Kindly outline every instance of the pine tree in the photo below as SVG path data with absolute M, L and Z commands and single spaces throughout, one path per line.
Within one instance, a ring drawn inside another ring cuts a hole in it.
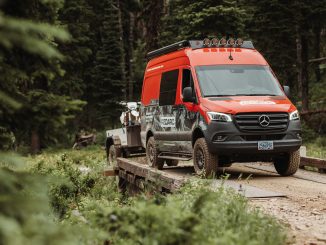
M 216 1 L 217 0 L 190 1 L 174 0 L 169 3 L 168 12 L 164 19 L 164 26 L 160 40 L 162 45 L 185 39 L 202 39 L 206 37 L 211 37 L 216 36 L 220 38 L 224 36 L 229 36 L 236 37 L 243 36 L 244 32 L 244 20 L 248 17 L 246 11 L 237 4 L 237 1 L 222 0 Z
M 34 20 L 19 20 L 13 17 L 1 15 L 0 42 L 0 58 L 2 73 L 0 87 L 2 92 L 18 101 L 22 105 L 19 110 L 15 110 L 5 105 L 1 105 L 1 111 L 0 126 L 5 128 L 8 132 L 13 132 L 18 143 L 26 142 L 31 142 L 33 152 L 39 151 L 40 146 L 46 144 L 48 139 L 57 139 L 56 134 L 60 133 L 66 122 L 73 114 L 77 110 L 81 107 L 82 102 L 78 101 L 74 101 L 69 98 L 54 93 L 53 88 L 54 79 L 64 74 L 59 62 L 63 60 L 63 55 L 57 50 L 56 45 L 61 41 L 67 41 L 69 37 L 68 33 L 64 30 L 53 25 L 57 22 L 57 13 L 61 5 L 60 1 L 27 1 L 15 0 L 6 3 L 3 7 L 3 11 L 8 15 L 23 18 L 29 17 Z
M 124 99 L 125 77 L 124 52 L 123 48 L 121 22 L 119 5 L 119 1 L 108 0 L 103 3 L 104 16 L 103 14 L 103 24 L 100 32 L 101 40 L 101 46 L 96 55 L 96 61 L 95 72 L 93 79 L 96 89 L 93 96 L 97 99 L 93 101 L 98 111 L 96 120 L 100 119 L 102 124 L 109 122 L 118 116 L 117 106 L 120 101 Z

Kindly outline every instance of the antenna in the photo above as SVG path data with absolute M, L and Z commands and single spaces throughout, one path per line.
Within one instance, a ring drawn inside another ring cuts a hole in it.
M 233 60 L 232 51 L 232 46 L 230 49 L 229 59 L 232 60 Z
M 235 40 L 232 38 L 230 38 L 227 42 L 228 47 L 229 45 L 230 50 L 229 59 L 232 60 L 233 60 L 232 51 L 232 49 L 235 45 Z

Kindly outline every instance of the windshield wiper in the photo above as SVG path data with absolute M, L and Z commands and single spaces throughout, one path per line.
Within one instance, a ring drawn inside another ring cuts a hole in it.
M 278 96 L 280 95 L 274 94 L 235 94 L 232 96 Z
M 231 94 L 227 94 L 225 95 L 207 95 L 204 97 L 222 97 L 233 96 L 235 96 Z

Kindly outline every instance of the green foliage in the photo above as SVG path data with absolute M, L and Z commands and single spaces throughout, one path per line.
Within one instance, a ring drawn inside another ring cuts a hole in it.
M 234 193 L 230 190 L 221 188 L 215 192 L 211 191 L 209 187 L 210 180 L 193 180 L 176 194 L 164 196 L 157 194 L 146 193 L 135 197 L 124 197 L 118 192 L 114 178 L 112 179 L 102 176 L 101 171 L 106 165 L 103 151 L 97 147 L 91 147 L 81 151 L 48 151 L 40 155 L 26 158 L 30 171 L 43 175 L 48 177 L 49 194 L 52 206 L 61 219 L 60 224 L 80 226 L 82 230 L 89 231 L 88 235 L 81 233 L 76 236 L 82 244 L 89 242 L 101 244 L 105 241 L 111 244 L 216 244 L 284 244 L 286 238 L 281 225 L 274 219 L 249 206 L 245 198 Z
M 306 143 L 305 145 L 307 148 L 307 155 L 313 157 L 324 159 L 326 159 L 326 138 L 325 136 L 321 136 L 317 137 L 316 135 L 316 138 Z
M 33 165 L 30 167 L 32 172 L 39 173 L 51 176 L 49 182 L 50 188 L 49 192 L 52 206 L 55 212 L 62 218 L 74 209 L 79 209 L 83 205 L 82 201 L 85 197 L 96 200 L 106 195 L 108 199 L 117 197 L 118 193 L 113 189 L 114 187 L 109 179 L 105 178 L 101 173 L 103 170 L 106 163 L 103 157 L 103 152 L 99 152 L 99 150 L 93 147 L 82 152 L 78 151 L 72 151 L 68 153 L 60 152 L 53 154 L 53 152 L 45 153 L 32 159 L 32 161 L 28 161 Z
M 74 235 L 74 231 L 70 226 L 59 224 L 52 213 L 49 203 L 47 184 L 45 178 L 37 174 L 31 174 L 27 172 L 13 168 L 12 163 L 17 164 L 18 160 L 8 155 L 0 154 L 0 162 L 2 166 L 0 170 L 0 244 L 74 244 L 78 241 Z M 3 166 L 11 166 L 9 169 Z
M 66 125 L 67 120 L 71 120 L 85 103 L 79 100 L 74 100 L 55 91 L 54 80 L 64 74 L 60 64 L 63 59 L 63 55 L 58 51 L 57 47 L 61 42 L 65 42 L 69 40 L 70 36 L 67 31 L 54 25 L 57 20 L 57 11 L 62 5 L 63 1 L 42 1 L 26 2 L 19 0 L 6 2 L 3 7 L 3 12 L 0 12 L 0 71 L 2 75 L 0 79 L 0 99 L 7 102 L 0 105 L 0 127 L 4 129 L 4 136 L 13 134 L 16 146 L 25 142 L 29 142 L 30 138 L 33 133 L 37 136 L 32 151 L 37 152 L 40 146 L 44 146 L 57 141 L 64 125 Z M 28 17 L 33 20 L 24 19 Z
M 210 0 L 200 1 L 188 1 L 175 0 L 171 1 L 168 15 L 164 19 L 164 31 L 162 34 L 163 43 L 166 44 L 179 40 L 188 39 L 201 39 L 208 37 L 218 36 L 220 38 L 223 36 L 229 36 L 236 37 L 243 36 L 244 32 L 244 22 L 247 17 L 246 10 L 239 7 L 236 1 L 223 0 L 215 1 Z
M 123 98 L 123 89 L 125 85 L 125 80 L 124 53 L 122 40 L 121 19 L 117 1 L 110 0 L 103 3 L 102 7 L 104 11 L 102 18 L 103 25 L 100 31 L 101 39 L 101 46 L 96 55 L 95 72 L 93 76 L 94 84 L 96 88 L 94 95 L 96 98 L 96 106 L 99 112 L 98 118 L 103 121 L 116 117 L 119 115 L 117 111 L 119 108 L 118 104 Z
M 229 244 L 284 244 L 285 235 L 281 232 L 281 227 L 271 218 L 264 216 L 257 210 L 250 210 L 244 198 L 236 195 L 229 191 L 222 188 L 216 192 L 212 192 L 208 187 L 198 182 L 192 182 L 192 184 L 185 187 L 179 193 L 165 197 L 154 198 L 137 198 L 131 201 L 130 205 L 119 207 L 113 207 L 99 210 L 96 218 L 92 221 L 94 225 L 98 226 L 109 232 L 107 239 L 115 244 L 133 244 L 137 243 L 144 244 Z

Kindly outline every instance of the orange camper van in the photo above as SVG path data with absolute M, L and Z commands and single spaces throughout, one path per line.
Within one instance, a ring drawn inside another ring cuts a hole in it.
M 194 167 L 197 174 L 209 175 L 215 173 L 219 167 L 226 167 L 235 162 L 247 162 L 262 161 L 273 162 L 278 173 L 285 176 L 294 174 L 298 169 L 300 161 L 299 149 L 302 143 L 299 113 L 289 99 L 289 87 L 281 86 L 270 66 L 264 58 L 254 47 L 251 41 L 235 40 L 231 38 L 211 39 L 189 41 L 185 40 L 148 53 L 147 57 L 149 61 L 146 68 L 143 83 L 141 102 L 141 142 L 146 151 L 148 165 L 161 169 L 165 163 L 170 166 L 176 166 L 179 160 L 188 160 L 193 159 Z

